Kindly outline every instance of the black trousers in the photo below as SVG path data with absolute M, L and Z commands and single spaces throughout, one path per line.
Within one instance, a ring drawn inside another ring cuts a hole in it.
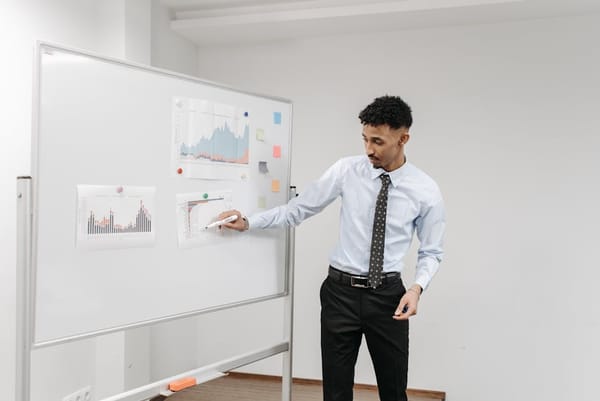
M 378 387 L 380 401 L 407 401 L 406 391 L 408 364 L 408 340 L 409 328 L 408 321 L 397 321 L 392 318 L 400 299 L 406 290 L 400 278 L 375 289 L 356 288 L 338 282 L 329 277 L 323 283 L 320 290 L 321 308 L 321 341 L 323 388 L 323 401 L 352 401 L 353 397 L 354 371 L 360 344 L 364 334 L 375 371 Z

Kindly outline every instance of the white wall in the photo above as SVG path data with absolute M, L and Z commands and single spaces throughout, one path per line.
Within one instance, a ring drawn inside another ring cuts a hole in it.
M 104 22 L 96 13 L 100 10 L 111 13 L 108 3 L 105 8 L 98 7 L 94 1 L 35 1 L 4 1 L 0 15 L 0 46 L 2 53 L 0 77 L 2 84 L 0 127 L 2 131 L 3 145 L 0 149 L 2 168 L 0 172 L 0 183 L 2 203 L 0 220 L 4 222 L 0 231 L 0 242 L 2 261 L 0 268 L 1 319 L 0 344 L 2 357 L 0 361 L 0 382 L 7 400 L 14 399 L 15 361 L 14 347 L 15 309 L 15 257 L 16 251 L 15 234 L 16 176 L 31 173 L 29 156 L 31 107 L 33 46 L 37 39 L 66 43 L 72 46 L 98 50 L 119 56 L 119 49 L 113 49 L 105 39 L 97 34 Z M 93 350 L 89 343 L 65 348 L 62 356 L 90 355 Z M 79 380 L 88 380 L 93 373 L 86 364 L 70 382 L 75 386 Z M 49 394 L 65 394 L 69 384 L 62 380 L 49 388 Z M 67 376 L 70 370 L 63 366 Z M 35 367 L 32 373 L 38 377 Z M 31 395 L 37 396 L 35 388 Z M 60 369 L 50 371 L 55 374 Z M 43 352 L 39 357 L 44 358 Z
M 169 37 L 168 41 L 152 44 L 150 40 L 162 38 L 164 26 L 157 35 L 150 32 L 154 18 L 165 18 L 166 10 L 162 7 L 156 7 L 144 0 L 51 0 L 3 0 L 0 9 L 0 130 L 3 142 L 0 148 L 0 219 L 3 223 L 0 229 L 0 341 L 0 386 L 3 390 L 3 399 L 12 400 L 15 396 L 15 331 L 16 195 L 16 176 L 30 174 L 30 150 L 33 48 L 36 40 L 43 40 L 92 51 L 109 56 L 150 63 L 151 51 L 158 53 L 151 58 L 159 64 L 163 64 L 164 45 L 175 59 L 170 61 L 169 67 L 182 72 L 195 71 L 197 60 L 196 48 L 183 38 Z M 95 396 L 107 395 L 141 383 L 149 377 L 148 347 L 150 334 L 140 329 L 41 350 L 34 352 L 32 372 L 32 400 L 55 400 L 87 384 L 95 384 Z M 185 55 L 177 57 L 183 48 Z
M 598 375 L 600 320 L 594 308 L 600 300 L 593 286 L 600 277 L 594 267 L 595 226 L 600 220 L 597 185 L 599 126 L 595 113 L 600 61 L 595 38 L 600 35 L 598 16 L 308 40 L 262 46 L 203 50 L 198 58 L 195 47 L 168 30 L 168 11 L 155 0 L 152 4 L 151 63 L 255 91 L 292 98 L 295 112 L 292 178 L 300 190 L 340 156 L 362 152 L 357 112 L 374 97 L 383 93 L 402 94 L 414 108 L 416 120 L 407 156 L 437 179 L 447 199 L 449 221 L 446 262 L 421 303 L 420 315 L 412 321 L 410 386 L 448 391 L 449 400 L 564 399 L 592 400 L 592 379 Z M 40 38 L 119 57 L 148 54 L 146 45 L 128 47 L 126 16 L 121 0 L 96 1 L 88 0 L 4 0 L 0 12 L 0 127 L 4 141 L 0 151 L 0 221 L 0 309 L 0 350 L 0 382 L 7 400 L 14 397 L 15 214 L 15 176 L 29 173 L 32 41 Z M 327 253 L 336 239 L 337 211 L 334 205 L 318 217 L 306 222 L 297 230 L 295 377 L 320 377 L 318 287 L 325 274 Z M 179 325 L 195 328 L 203 338 L 201 344 L 184 337 L 201 364 L 270 342 L 281 334 L 280 300 L 226 312 L 224 318 L 207 315 Z M 161 349 L 162 343 L 160 328 L 149 339 L 144 332 L 86 342 L 38 354 L 47 361 L 75 358 L 98 361 L 105 369 L 135 360 L 144 364 L 141 348 Z M 144 377 L 143 370 L 124 379 L 102 375 L 96 366 L 74 372 L 61 364 L 37 373 L 56 383 L 45 396 L 61 395 L 91 380 L 114 388 L 135 384 Z M 356 379 L 360 382 L 374 383 L 367 355 L 362 352 Z M 268 361 L 253 369 L 262 373 L 280 374 L 279 361 Z M 125 346 L 114 354 L 102 353 L 116 342 Z M 141 340 L 138 349 L 126 347 L 137 335 Z M 194 364 L 188 356 L 175 365 Z M 217 328 L 209 337 L 207 327 Z
M 451 27 L 390 33 L 313 39 L 241 48 L 200 49 L 199 76 L 249 90 L 291 98 L 294 103 L 294 123 L 292 181 L 300 190 L 339 157 L 362 152 L 358 112 L 375 97 L 386 93 L 402 95 L 413 107 L 415 120 L 407 158 L 436 178 L 445 195 L 448 210 L 447 255 L 439 273 L 422 300 L 419 315 L 412 319 L 409 387 L 446 390 L 450 401 L 529 399 L 593 401 L 597 398 L 591 382 L 600 372 L 600 315 L 596 312 L 600 299 L 596 287 L 600 277 L 594 252 L 598 238 L 600 191 L 598 187 L 600 124 L 597 114 L 600 62 L 596 38 L 600 37 L 600 16 L 514 22 L 482 26 Z M 298 228 L 296 250 L 295 377 L 320 378 L 318 287 L 326 273 L 327 255 L 336 238 L 337 214 L 336 205 Z M 221 322 L 223 336 L 237 337 L 240 345 L 260 341 L 255 336 L 239 335 L 238 322 Z M 362 350 L 357 371 L 357 382 L 375 383 L 367 353 Z M 272 314 L 277 306 L 265 305 L 255 313 Z M 282 322 L 265 323 L 275 331 Z M 274 364 L 265 369 L 274 373 L 279 367 Z M 411 272 L 403 277 L 411 283 Z
M 186 74 L 193 76 L 197 74 L 198 58 L 198 50 L 195 45 L 177 34 L 170 29 L 171 11 L 157 0 L 152 0 L 152 20 L 151 61 L 153 66 Z
M 125 57 L 127 60 L 134 61 L 148 65 L 151 63 L 151 35 L 152 29 L 151 16 L 153 11 L 150 3 L 146 0 L 126 0 L 124 3 L 124 14 L 125 18 L 124 29 Z

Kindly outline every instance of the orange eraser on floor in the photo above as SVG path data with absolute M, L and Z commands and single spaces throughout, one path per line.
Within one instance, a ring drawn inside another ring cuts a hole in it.
M 169 384 L 168 386 L 170 391 L 179 391 L 188 387 L 190 387 L 196 385 L 197 383 L 196 379 L 192 377 L 187 377 L 175 381 L 170 383 Z

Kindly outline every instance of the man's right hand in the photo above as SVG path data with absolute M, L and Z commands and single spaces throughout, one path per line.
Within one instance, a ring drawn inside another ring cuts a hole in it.
M 220 213 L 217 220 L 221 220 L 233 215 L 237 215 L 238 218 L 234 222 L 226 223 L 221 227 L 223 227 L 235 230 L 242 232 L 248 230 L 249 227 L 248 222 L 244 216 L 242 215 L 240 211 L 236 210 L 231 210 Z

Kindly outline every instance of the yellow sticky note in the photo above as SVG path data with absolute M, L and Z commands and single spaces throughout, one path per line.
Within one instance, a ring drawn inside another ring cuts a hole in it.
M 274 145 L 273 148 L 273 157 L 276 158 L 280 158 L 281 156 L 281 146 L 279 145 Z
M 273 179 L 271 188 L 272 192 L 279 192 L 280 190 L 280 181 L 276 179 Z
M 265 133 L 264 129 L 258 128 L 256 131 L 256 139 L 259 141 L 265 141 Z

